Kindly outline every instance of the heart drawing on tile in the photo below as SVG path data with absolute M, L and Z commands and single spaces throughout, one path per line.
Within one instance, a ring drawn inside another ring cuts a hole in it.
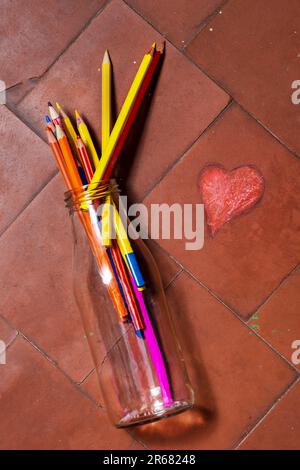
M 253 208 L 262 197 L 264 192 L 264 179 L 261 173 L 255 167 L 248 165 L 238 167 L 230 171 L 219 165 L 209 165 L 202 170 L 199 177 L 198 184 L 202 201 L 204 205 L 206 215 L 206 219 L 212 236 L 227 222 Z

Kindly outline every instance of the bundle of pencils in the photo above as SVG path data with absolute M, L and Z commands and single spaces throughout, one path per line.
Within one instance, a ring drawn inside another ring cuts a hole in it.
M 97 193 L 97 188 L 111 178 L 124 145 L 146 95 L 164 52 L 164 46 L 158 51 L 154 43 L 149 51 L 144 55 L 115 123 L 112 128 L 111 107 L 111 63 L 108 51 L 105 52 L 102 64 L 102 107 L 101 156 L 94 143 L 87 126 L 77 110 L 75 113 L 77 131 L 71 120 L 60 105 L 56 102 L 56 108 L 49 102 L 49 116 L 46 114 L 46 132 L 51 149 L 68 190 L 76 193 L 81 187 L 87 196 L 78 214 L 85 230 L 101 273 L 110 273 L 110 281 L 107 286 L 110 297 L 121 321 L 132 321 L 138 340 L 146 342 L 161 390 L 163 401 L 166 406 L 172 403 L 171 390 L 163 357 L 150 318 L 143 294 L 145 287 L 144 279 L 117 206 L 109 193 L 105 197 L 101 218 L 100 236 L 95 238 L 94 231 L 88 209 L 88 195 Z M 111 238 L 111 220 L 112 218 L 117 240 Z M 109 217 L 111 210 L 113 217 Z

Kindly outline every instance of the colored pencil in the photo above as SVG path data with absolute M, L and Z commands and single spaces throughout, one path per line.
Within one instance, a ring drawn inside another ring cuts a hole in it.
M 78 149 L 81 153 L 83 168 L 87 181 L 89 183 L 92 177 L 93 172 L 90 161 L 87 154 L 83 143 L 79 136 L 77 138 Z M 113 272 L 114 272 L 116 281 L 117 281 L 121 296 L 122 296 L 124 304 L 121 309 L 121 319 L 123 322 L 125 318 L 126 320 L 127 315 L 126 302 L 126 298 L 124 294 L 123 287 L 118 277 L 117 272 L 118 274 L 117 267 L 109 249 L 106 250 Z M 105 243 L 103 239 L 103 230 L 102 228 L 101 238 L 101 242 L 104 247 Z M 110 221 L 109 214 L 106 220 Z M 110 238 L 108 234 L 109 241 L 110 243 Z M 102 216 L 103 218 L 103 211 Z M 109 202 L 110 204 L 110 199 Z M 100 239 L 100 234 L 99 237 Z
M 124 267 L 121 254 L 120 254 L 118 244 L 112 243 L 111 236 L 111 198 L 109 195 L 105 201 L 102 212 L 101 227 L 102 225 L 102 242 L 104 246 L 108 246 L 107 251 L 116 271 L 116 276 L 120 283 L 128 310 L 134 326 L 137 335 L 141 337 L 141 330 L 143 329 L 143 325 L 127 273 Z M 102 154 L 107 147 L 109 141 L 111 129 L 111 64 L 107 49 L 103 57 L 102 68 L 102 142 Z
M 133 324 L 136 332 L 142 331 L 144 327 L 135 298 L 130 281 L 128 278 L 127 273 L 124 266 L 120 252 L 117 245 L 113 243 L 112 247 L 110 249 L 117 271 L 118 276 L 122 285 L 126 301 Z
M 145 55 L 136 74 L 111 133 L 111 62 L 107 51 L 105 51 L 102 64 L 102 155 L 100 161 L 87 127 L 77 111 L 75 112 L 77 125 L 80 137 L 76 133 L 71 121 L 59 104 L 57 104 L 62 120 L 49 101 L 49 112 L 51 119 L 46 117 L 47 126 L 46 131 L 49 143 L 55 159 L 69 190 L 73 190 L 81 187 L 84 182 L 88 183 L 87 198 L 90 190 L 95 189 L 101 180 L 107 180 L 111 177 L 120 154 L 141 106 L 163 53 L 155 50 L 155 43 L 150 52 Z M 102 214 L 102 232 L 100 231 L 98 218 L 91 220 L 91 214 L 83 209 L 78 211 L 80 219 L 83 224 L 99 267 L 100 272 L 106 284 L 114 306 L 118 313 L 121 321 L 126 320 L 128 310 L 135 330 L 138 336 L 145 339 L 161 391 L 164 404 L 168 406 L 173 403 L 168 376 L 163 356 L 155 334 L 143 295 L 141 291 L 145 283 L 119 212 L 113 201 L 108 197 L 105 202 Z M 110 206 L 113 211 L 113 221 L 117 237 L 117 241 L 111 239 L 110 219 Z M 76 164 L 74 157 L 77 153 L 82 167 Z M 80 208 L 87 209 L 88 205 Z M 95 226 L 97 231 L 95 235 Z
M 66 165 L 73 188 L 79 188 L 83 185 L 80 177 L 79 172 L 77 167 L 66 135 L 64 131 L 57 123 L 55 127 L 56 131 L 56 136 Z
M 121 152 L 135 120 L 145 96 L 150 86 L 153 77 L 158 67 L 161 58 L 164 52 L 159 51 L 155 51 L 153 58 L 145 76 L 144 80 L 139 91 L 135 102 L 130 113 L 123 130 L 117 143 L 112 156 L 110 160 L 104 173 L 103 180 L 109 180 L 113 172 Z
M 107 147 L 102 153 L 102 155 L 91 182 L 88 189 L 93 189 L 103 178 L 104 173 L 111 157 L 118 140 L 123 129 L 131 109 L 137 96 L 137 94 L 142 84 L 143 80 L 152 60 L 154 52 L 154 48 L 152 47 L 151 51 L 145 54 L 133 81 L 114 126 L 111 133 Z
M 108 259 L 107 254 L 95 239 L 94 228 L 92 228 L 88 213 L 79 211 L 79 216 L 83 224 L 95 256 L 100 270 L 100 273 L 105 281 L 114 306 L 119 315 L 120 320 L 123 321 L 127 318 L 127 310 L 117 282 Z M 68 176 L 67 183 L 67 188 L 73 190 L 76 188 L 81 187 L 81 179 L 65 134 L 63 130 L 57 124 L 56 126 L 57 139 L 59 146 L 59 148 L 63 157 L 65 170 Z M 61 166 L 59 166 L 59 167 L 61 171 Z
M 173 401 L 167 372 L 164 361 L 154 330 L 152 326 L 148 311 L 144 300 L 143 293 L 137 289 L 136 285 L 133 278 L 130 278 L 132 287 L 140 308 L 145 327 L 143 333 L 148 345 L 149 351 L 161 389 L 163 401 L 166 406 L 171 405 Z
M 57 101 L 56 106 L 63 121 L 64 129 L 66 133 L 71 147 L 73 151 L 75 158 L 78 154 L 78 158 L 79 156 L 77 150 L 77 135 L 71 120 L 64 110 Z
M 88 155 L 85 147 L 80 137 L 81 136 L 77 136 L 76 143 L 79 156 L 80 156 L 80 160 L 86 176 L 88 182 L 90 181 L 93 175 L 93 169 Z
M 77 110 L 75 110 L 76 121 L 78 130 L 81 138 L 92 161 L 95 168 L 98 165 L 99 159 L 98 155 L 93 142 L 87 126 L 79 114 Z
M 49 114 L 54 125 L 56 125 L 56 124 L 62 127 L 62 122 L 58 113 L 53 106 L 49 100 L 48 104 Z
M 113 201 L 112 206 L 114 212 L 113 216 L 115 230 L 116 230 L 117 241 L 124 260 L 126 263 L 131 273 L 138 288 L 143 288 L 145 284 L 144 280 L 130 242 L 119 213 Z

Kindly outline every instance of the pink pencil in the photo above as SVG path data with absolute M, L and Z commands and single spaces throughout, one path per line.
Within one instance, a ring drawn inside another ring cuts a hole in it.
M 143 332 L 148 346 L 150 355 L 152 359 L 153 365 L 161 388 L 163 401 L 165 406 L 169 406 L 173 403 L 168 376 L 165 366 L 163 357 L 158 344 L 151 322 L 144 299 L 142 291 L 139 291 L 131 275 L 130 277 L 131 282 L 137 301 L 138 301 L 142 317 L 143 318 L 144 328 Z

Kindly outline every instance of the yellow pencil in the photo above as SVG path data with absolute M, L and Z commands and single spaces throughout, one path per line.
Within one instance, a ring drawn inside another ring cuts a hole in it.
M 136 98 L 138 92 L 142 84 L 143 80 L 151 62 L 155 48 L 152 47 L 149 53 L 145 54 L 131 86 L 127 96 L 124 102 L 116 122 L 111 133 L 107 146 L 103 152 L 100 161 L 96 168 L 94 175 L 88 189 L 93 189 L 101 180 L 110 159 L 112 155 L 118 139 L 122 131 Z
M 136 258 L 134 253 L 129 239 L 118 210 L 113 201 L 112 202 L 111 210 L 113 211 L 114 226 L 117 239 L 117 242 L 123 258 L 130 271 L 136 285 L 138 289 L 142 289 L 144 287 L 145 283 Z
M 109 55 L 106 49 L 103 59 L 102 66 L 102 125 L 101 140 L 102 154 L 107 146 L 109 140 L 111 129 L 111 63 Z
M 77 110 L 75 112 L 77 127 L 81 138 L 86 148 L 89 155 L 93 162 L 95 168 L 97 167 L 99 160 L 99 158 L 87 126 L 79 114 Z

